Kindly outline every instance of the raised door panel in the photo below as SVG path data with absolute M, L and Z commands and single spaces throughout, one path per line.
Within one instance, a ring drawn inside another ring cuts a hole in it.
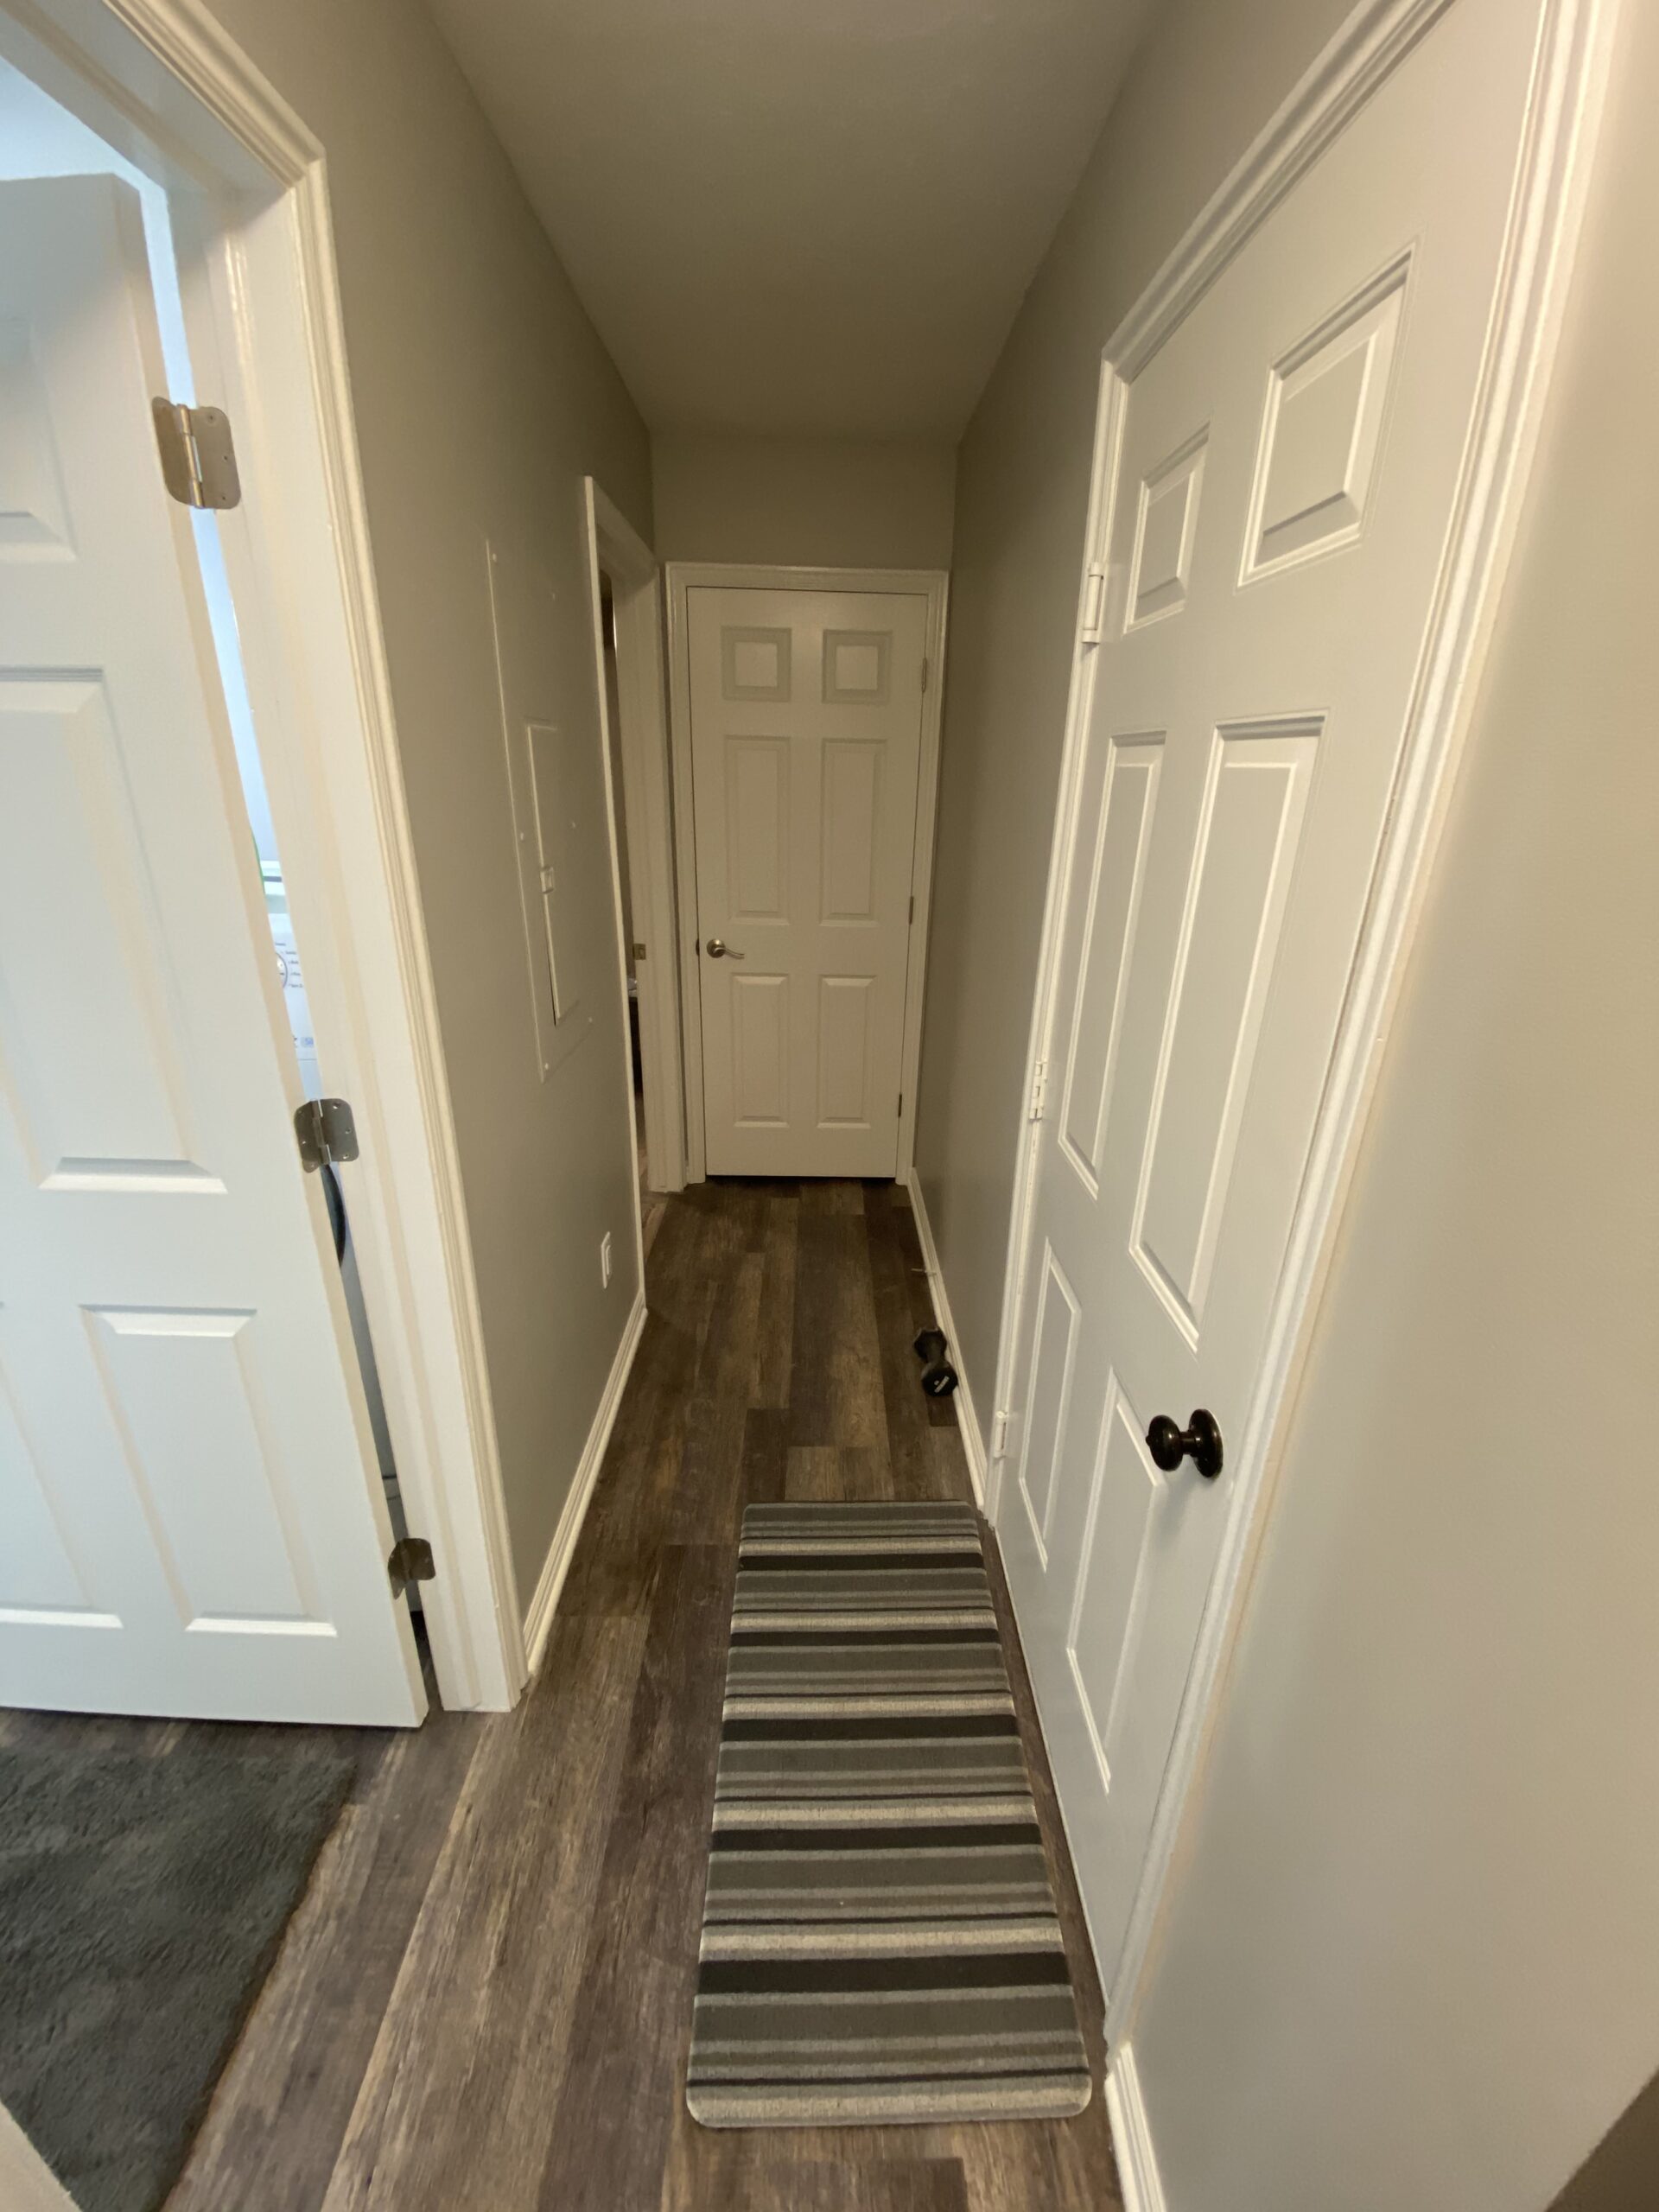
M 1102 1788 L 1110 1789 L 1115 1713 L 1146 1585 L 1145 1567 L 1158 1511 L 1166 1491 L 1167 1479 L 1152 1460 L 1144 1443 L 1143 1425 L 1114 1380 L 1107 1393 L 1069 1639 L 1070 1663 L 1098 1763 Z
M 1260 1028 L 1270 984 L 1319 728 L 1317 720 L 1224 728 L 1214 738 L 1165 1027 L 1132 1232 L 1135 1257 L 1186 1341 L 1196 1345 Z
M 73 551 L 63 474 L 45 387 L 28 318 L 0 314 L 0 562 L 72 559 Z
M 1154 735 L 1110 739 L 1090 850 L 1076 982 L 1068 1029 L 1059 1122 L 1061 1150 L 1092 1198 L 1098 1187 L 1101 1149 L 1120 1034 L 1126 983 L 1132 963 L 1161 756 L 1161 737 Z
M 769 1128 L 785 1126 L 790 1119 L 790 979 L 781 975 L 735 974 L 730 976 L 730 1010 L 734 1119 L 739 1126 Z
M 873 1117 L 872 1077 L 873 1024 L 875 1000 L 874 978 L 857 976 L 828 976 L 820 978 L 818 1036 L 818 1118 L 821 1128 L 868 1128 Z
M 0 1081 L 9 1090 L 34 1181 L 47 1188 L 222 1191 L 221 1182 L 195 1158 L 187 1128 L 187 1076 L 179 1039 L 178 991 L 165 952 L 156 893 L 139 834 L 105 687 L 96 676 L 28 677 L 0 674 Z
M 1382 435 L 1385 410 L 1411 258 L 1408 253 L 1345 302 L 1274 366 L 1269 380 L 1246 534 L 1243 580 L 1247 582 L 1352 543 L 1363 529 Z
M 298 1563 L 297 1527 L 271 1447 L 269 1410 L 261 1405 L 257 1371 L 246 1339 L 257 1318 L 246 1312 L 184 1312 L 107 1307 L 86 1312 L 86 1328 L 122 1452 L 181 1624 L 194 1631 L 238 1632 L 247 1629 L 328 1635 Z
M 881 742 L 830 738 L 822 746 L 821 843 L 821 919 L 829 925 L 868 925 L 877 920 L 879 830 L 884 749 Z
M 788 919 L 791 811 L 791 750 L 787 738 L 728 735 L 724 742 L 726 905 L 732 923 L 778 923 Z
M 0 1548 L 0 1622 L 50 1624 L 67 1621 L 86 1625 L 96 1615 L 88 1579 L 73 1555 L 69 1535 L 59 1521 L 35 1445 L 27 1430 L 14 1384 L 0 1354 L 0 1526 L 5 1532 Z
M 1052 1247 L 1044 1253 L 1033 1332 L 1032 1411 L 1021 1451 L 1020 1484 L 1040 1560 L 1046 1568 L 1050 1523 L 1065 1455 L 1082 1313 L 1077 1298 Z

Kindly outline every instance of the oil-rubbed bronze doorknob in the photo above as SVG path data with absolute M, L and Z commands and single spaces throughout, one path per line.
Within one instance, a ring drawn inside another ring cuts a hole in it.
M 1218 1478 L 1224 1465 L 1223 1437 L 1217 1423 L 1210 1411 L 1199 1408 L 1192 1414 L 1187 1429 L 1182 1430 L 1170 1416 L 1160 1414 L 1154 1418 L 1146 1433 L 1146 1443 L 1154 1463 L 1166 1472 L 1174 1472 L 1184 1458 L 1191 1458 L 1198 1474 L 1208 1481 Z

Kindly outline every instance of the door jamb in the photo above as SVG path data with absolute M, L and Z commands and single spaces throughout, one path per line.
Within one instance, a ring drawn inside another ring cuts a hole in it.
M 1258 1382 L 1236 1456 L 1238 1472 L 1118 1968 L 1106 1998 L 1112 2050 L 1130 2035 L 1191 1789 L 1218 1707 L 1345 1198 L 1421 914 L 1510 551 L 1563 315 L 1606 78 L 1618 0 L 1545 0 L 1516 189 L 1454 519 L 1436 589 L 1393 798 L 1305 1177 L 1269 1319 Z M 1098 609 L 1109 592 L 1109 536 L 1128 385 L 1268 215 L 1452 3 L 1449 0 L 1362 0 L 1211 199 L 1109 341 L 1103 359 L 1065 727 L 1023 1099 L 1033 1096 L 1039 1063 L 1052 1055 L 1065 891 L 1094 690 Z M 1020 1128 L 993 1404 L 1012 1409 L 1021 1374 L 1024 1291 L 1032 1256 L 1037 1128 Z M 1001 1501 L 1003 1459 L 1018 1443 L 1021 1409 L 1001 1426 L 1013 1440 L 991 1465 L 986 1512 L 995 1523 Z
M 620 940 L 642 943 L 645 957 L 636 963 L 647 1178 L 652 1192 L 676 1192 L 684 1187 L 684 1094 L 671 795 L 671 772 L 665 697 L 661 589 L 657 556 L 590 475 L 583 480 L 601 721 L 605 738 Z M 622 766 L 622 790 L 611 789 L 612 733 L 602 639 L 601 569 L 612 579 L 620 726 L 614 742 Z M 619 810 L 626 828 L 629 861 L 628 911 L 624 910 L 615 827 Z M 630 1065 L 627 1087 L 632 1112 L 633 1083 Z M 639 1281 L 645 1281 L 642 1243 Z
M 352 1224 L 404 1496 L 415 1527 L 432 1541 L 440 1572 L 422 1595 L 442 1697 L 448 1707 L 506 1708 L 527 1678 L 459 1160 L 404 789 L 346 365 L 323 146 L 195 0 L 0 0 L 0 49 L 163 183 L 198 194 L 202 231 L 194 271 L 180 238 L 187 321 L 198 367 L 220 376 L 234 416 L 245 499 L 221 524 L 267 779 L 328 1080 L 351 1096 L 363 1144 L 352 1185 Z
M 924 693 L 917 806 L 911 881 L 914 906 L 909 925 L 896 1177 L 905 1184 L 912 1167 L 937 818 L 941 716 L 949 578 L 946 570 L 816 568 L 791 565 L 671 562 L 666 564 L 671 741 L 681 955 L 687 1180 L 705 1179 L 706 1160 L 694 814 L 690 751 L 690 709 L 688 593 L 696 588 L 905 594 L 925 596 L 927 683 Z

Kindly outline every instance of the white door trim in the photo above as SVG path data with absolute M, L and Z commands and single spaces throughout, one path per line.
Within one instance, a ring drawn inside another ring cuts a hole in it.
M 352 1224 L 404 1496 L 414 1529 L 431 1539 L 440 1570 L 422 1597 L 444 1704 L 500 1709 L 513 1703 L 527 1676 L 456 1145 L 400 766 L 347 373 L 323 148 L 196 0 L 3 0 L 0 48 L 162 181 L 206 188 L 200 262 L 185 275 L 187 321 L 197 364 L 212 363 L 233 414 L 245 499 L 221 522 L 267 779 L 327 1082 L 353 1100 L 363 1148 L 350 1182 Z
M 1510 548 L 1559 329 L 1606 73 L 1616 0 L 1547 0 L 1503 264 L 1449 539 L 1437 584 L 1398 776 L 1304 1182 L 1270 1318 L 1260 1379 L 1233 1459 L 1239 1471 L 1121 1961 L 1106 2001 L 1114 2049 L 1128 2032 L 1185 1806 L 1221 1688 L 1323 1280 L 1417 922 Z M 1128 385 L 1312 162 L 1338 136 L 1454 0 L 1363 0 L 1220 188 L 1109 343 L 1103 356 L 1072 667 L 1024 1098 L 1031 1097 L 1055 1019 L 1064 898 L 1093 690 L 1097 620 Z M 993 1404 L 1009 1407 L 1016 1374 L 1035 1192 L 1036 1129 L 1021 1126 Z M 991 1465 L 988 1512 L 997 1517 L 1003 1468 Z
M 626 830 L 632 912 L 624 912 L 618 875 L 619 938 L 644 943 L 645 958 L 636 963 L 647 1170 L 652 1191 L 678 1192 L 685 1184 L 684 1095 L 671 791 L 671 772 L 664 680 L 662 595 L 657 557 L 593 478 L 585 479 L 601 725 L 607 735 L 607 789 L 611 754 L 607 690 L 603 674 L 600 569 L 613 581 L 620 730 L 616 734 L 625 788 L 611 793 L 614 855 L 614 816 L 619 808 Z
M 937 812 L 948 573 L 940 569 L 874 569 L 672 562 L 666 564 L 675 855 L 678 893 L 684 1071 L 686 1180 L 702 1180 L 706 1173 L 697 910 L 690 744 L 690 671 L 687 594 L 694 587 L 920 594 L 927 598 L 926 666 L 912 880 L 914 910 L 910 920 L 896 1179 L 906 1183 L 912 1164 Z

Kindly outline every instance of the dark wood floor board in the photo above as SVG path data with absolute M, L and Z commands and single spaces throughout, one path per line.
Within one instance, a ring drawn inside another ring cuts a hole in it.
M 786 1408 L 750 1408 L 745 1416 L 741 1505 L 746 1509 L 748 1505 L 782 1503 L 785 1497 L 788 1452 L 788 1415 Z
M 736 1556 L 726 1543 L 677 1548 L 663 1561 L 592 1919 L 587 1962 L 573 2008 L 582 2027 L 567 2069 L 540 2199 L 542 2212 L 621 2212 L 657 2204 L 675 2108 L 681 2097 L 693 1999 L 714 1779 L 708 1748 L 717 1738 Z
M 420 1732 L 392 1736 L 365 1784 L 361 1783 L 321 1854 L 313 1878 L 170 2198 L 170 2212 L 312 2212 L 323 2202 L 360 2087 L 472 1760 L 488 1724 L 479 1715 L 439 1713 Z
M 629 1720 L 646 1638 L 642 1623 L 578 1617 L 556 1621 L 540 1679 L 516 1712 L 491 1725 L 477 1752 L 393 1992 L 325 2204 L 326 2212 L 427 2212 L 473 2204 L 496 2212 L 535 2212 L 548 2153 L 557 2087 L 580 2023 L 571 2000 L 586 1959 L 613 1808 L 622 1783 Z
M 818 1215 L 859 1216 L 864 1211 L 865 1186 L 858 1182 L 814 1178 L 802 1182 L 799 1187 L 802 1212 Z
M 952 1402 L 925 1402 L 909 1341 L 930 1313 L 905 1195 L 882 1185 L 700 1185 L 664 1202 L 646 1269 L 650 1316 L 537 1677 L 513 1714 L 457 1718 L 392 1743 L 324 1857 L 169 2212 L 1088 2212 L 1120 2203 L 1102 2099 L 1071 2122 L 911 2129 L 704 2131 L 690 2120 L 683 2096 L 738 1525 L 745 1505 L 802 1497 L 968 1497 L 969 1473 Z M 995 1543 L 986 1546 L 1033 1783 L 1098 2082 L 1102 2005 Z
M 789 1448 L 785 1474 L 785 1498 L 791 1503 L 846 1501 L 857 1503 L 894 1499 L 895 1491 L 893 1464 L 885 1448 L 866 1446 L 795 1446 Z
M 805 1185 L 798 1224 L 790 1434 L 791 1444 L 887 1446 L 887 1427 L 881 1378 L 881 1357 L 859 1185 L 836 1185 L 823 1189 L 850 1192 L 861 1200 L 858 1212 L 806 1205 Z
M 789 1405 L 793 1347 L 793 1326 L 800 1200 L 798 1192 L 793 1185 L 774 1185 L 767 1194 L 761 1300 L 749 1403 L 758 1408 L 786 1409 Z
M 753 2164 L 734 2138 L 727 2171 L 716 2173 L 706 2164 L 692 2175 L 677 2163 L 670 2168 L 659 2212 L 706 2212 L 716 2204 L 728 2212 L 971 2212 L 966 2179 L 958 2159 L 906 2157 L 890 2144 L 884 2157 L 859 2164 L 840 2158 Z

